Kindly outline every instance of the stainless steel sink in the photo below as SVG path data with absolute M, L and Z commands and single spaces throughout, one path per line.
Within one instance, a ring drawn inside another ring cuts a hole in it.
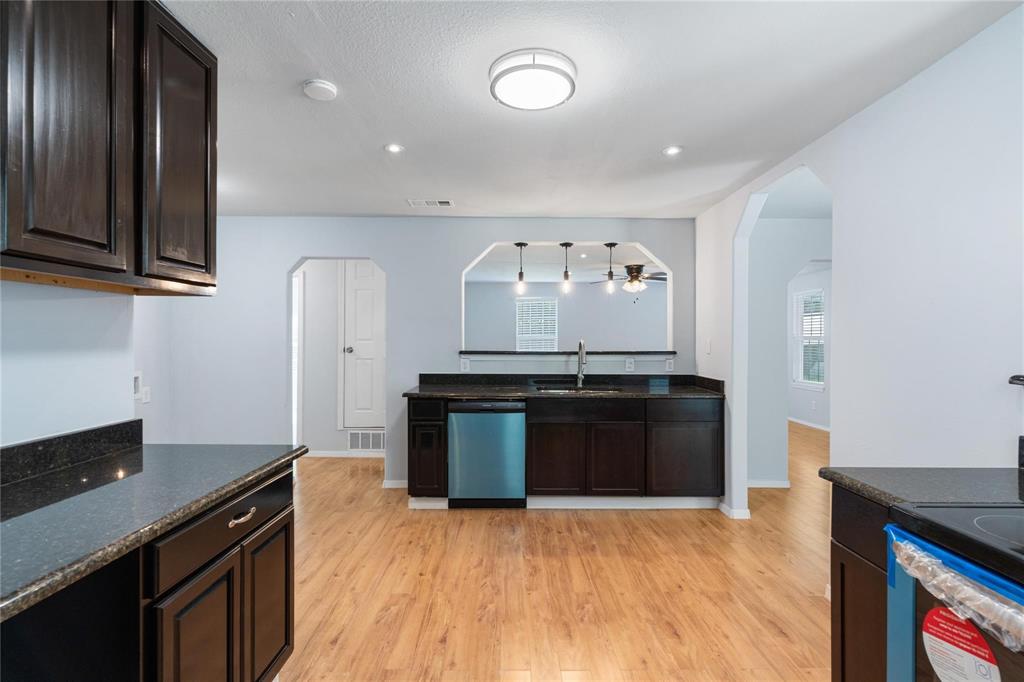
M 612 393 L 621 391 L 622 389 L 618 387 L 595 387 L 587 386 L 581 387 L 567 386 L 537 386 L 536 391 L 540 393 L 574 394 L 577 393 Z

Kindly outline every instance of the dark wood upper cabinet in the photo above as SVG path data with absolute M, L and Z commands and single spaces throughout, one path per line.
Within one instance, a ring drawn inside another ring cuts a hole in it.
M 156 677 L 163 682 L 197 680 L 222 680 L 236 682 L 241 680 L 241 642 L 242 548 L 237 548 L 160 601 L 154 608 L 156 615 Z
M 142 151 L 143 158 L 141 274 L 201 284 L 214 284 L 215 278 L 217 61 L 215 57 L 180 26 L 169 14 L 156 4 L 146 4 L 144 12 Z
M 289 508 L 242 544 L 243 572 L 245 576 L 245 588 L 243 615 L 243 679 L 254 681 L 272 680 L 284 664 L 294 646 L 294 512 Z
M 652 422 L 647 423 L 646 494 L 653 496 L 721 496 L 724 491 L 724 467 L 722 426 L 720 422 Z
M 587 469 L 587 495 L 635 496 L 644 494 L 645 472 L 645 431 L 643 423 L 596 422 L 588 425 Z
M 3 216 L 2 250 L 5 255 L 23 256 L 117 271 L 129 269 L 134 213 L 133 119 L 135 44 L 135 6 L 126 2 L 5 2 L 0 6 L 5 42 L 4 77 L 6 81 L 3 126 L 5 209 Z
M 527 423 L 526 471 L 528 495 L 581 495 L 586 493 L 587 423 Z

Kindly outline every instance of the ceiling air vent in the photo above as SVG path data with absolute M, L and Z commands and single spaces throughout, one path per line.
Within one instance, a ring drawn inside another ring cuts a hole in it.
M 450 200 L 413 199 L 407 199 L 408 206 L 415 208 L 447 208 L 452 206 L 455 204 Z

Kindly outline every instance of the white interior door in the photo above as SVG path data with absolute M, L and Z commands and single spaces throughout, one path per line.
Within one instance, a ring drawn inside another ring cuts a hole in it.
M 344 273 L 343 316 L 343 329 L 340 334 L 343 375 L 339 428 L 385 428 L 385 273 L 370 260 L 346 260 L 343 265 Z

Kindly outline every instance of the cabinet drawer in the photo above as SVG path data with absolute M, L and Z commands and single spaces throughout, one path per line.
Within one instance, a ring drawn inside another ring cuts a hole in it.
M 527 400 L 527 422 L 546 423 L 556 423 L 601 421 L 644 422 L 644 401 L 640 399 L 608 398 L 543 398 Z
M 832 523 L 831 534 L 833 539 L 859 555 L 884 571 L 887 566 L 887 548 L 884 527 L 888 521 L 888 508 L 834 484 L 832 488 Z
M 444 399 L 410 399 L 408 405 L 409 415 L 409 419 L 415 421 L 445 421 L 446 403 Z
M 647 401 L 647 421 L 718 421 L 722 419 L 722 399 L 703 399 L 689 398 L 687 399 L 655 399 Z
M 253 530 L 292 503 L 292 473 L 290 469 L 275 478 L 212 510 L 147 546 L 145 556 L 148 568 L 145 588 L 147 596 L 152 597 L 160 594 L 236 543 Z

